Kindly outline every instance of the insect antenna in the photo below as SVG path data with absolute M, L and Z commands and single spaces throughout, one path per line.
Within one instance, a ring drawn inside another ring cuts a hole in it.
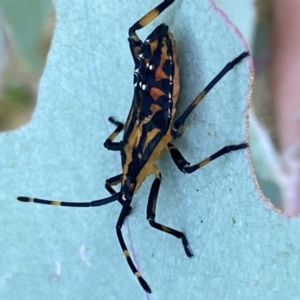
M 20 201 L 23 202 L 32 202 L 42 204 L 58 206 L 77 207 L 93 207 L 105 205 L 112 202 L 119 200 L 120 193 L 117 193 L 109 197 L 103 199 L 95 200 L 88 202 L 67 202 L 52 200 L 47 200 L 22 196 L 16 198 Z

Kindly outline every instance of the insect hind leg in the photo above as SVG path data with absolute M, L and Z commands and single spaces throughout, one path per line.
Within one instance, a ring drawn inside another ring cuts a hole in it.
M 156 229 L 157 229 L 172 235 L 182 240 L 182 245 L 183 243 L 185 253 L 188 257 L 192 257 L 193 256 L 189 248 L 188 242 L 186 237 L 183 233 L 179 231 L 169 227 L 155 222 L 156 206 L 158 193 L 161 182 L 161 175 L 159 171 L 155 174 L 155 178 L 152 185 L 149 196 L 147 208 L 147 221 L 148 219 L 150 225 Z
M 210 156 L 191 166 L 190 165 L 185 159 L 180 152 L 173 144 L 169 143 L 167 147 L 169 151 L 174 162 L 180 171 L 184 173 L 192 173 L 212 161 L 219 157 L 224 155 L 230 152 L 240 150 L 248 147 L 248 143 L 243 143 L 236 145 L 229 145 L 224 147 Z

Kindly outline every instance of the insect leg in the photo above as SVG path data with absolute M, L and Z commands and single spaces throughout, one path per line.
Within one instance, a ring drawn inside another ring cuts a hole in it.
M 248 143 L 242 143 L 238 145 L 229 145 L 224 147 L 215 153 L 196 164 L 191 166 L 190 165 L 185 159 L 180 152 L 173 144 L 169 143 L 167 147 L 171 155 L 174 162 L 178 168 L 178 169 L 184 173 L 191 173 L 197 170 L 215 159 L 232 151 L 240 150 L 248 147 Z
M 117 194 L 117 192 L 111 187 L 120 183 L 122 179 L 122 175 L 124 174 L 120 174 L 120 175 L 115 176 L 106 180 L 105 187 L 110 194 L 113 195 Z M 122 200 L 122 195 L 119 193 L 118 192 L 119 196 L 118 202 L 122 205 L 124 205 L 124 200 Z M 132 208 L 130 207 L 128 214 L 131 212 Z
M 130 27 L 129 30 L 128 35 L 129 33 L 129 38 L 128 38 L 132 55 L 136 66 L 138 65 L 138 54 L 140 50 L 142 43 L 135 31 L 140 29 L 147 25 L 148 24 L 170 5 L 176 0 L 165 0 L 156 7 L 150 11 L 139 20 Z
M 119 142 L 113 142 L 113 141 L 119 133 L 123 130 L 124 126 L 122 123 L 115 120 L 111 117 L 110 116 L 108 120 L 112 123 L 118 127 L 113 131 L 113 132 L 106 140 L 104 143 L 104 147 L 108 149 L 109 150 L 116 151 L 120 151 L 121 145 L 121 143 Z
M 140 19 L 131 26 L 128 31 L 129 38 L 128 39 L 132 56 L 135 62 L 136 67 L 138 64 L 138 55 L 140 51 L 142 43 L 135 31 L 140 29 L 144 27 L 148 24 L 153 20 L 162 12 L 176 0 L 165 0 L 157 6 L 151 10 Z
M 119 174 L 119 175 L 112 177 L 106 180 L 105 187 L 110 194 L 113 195 L 117 194 L 117 192 L 111 187 L 118 184 L 121 182 L 122 176 L 124 174 Z M 123 204 L 124 200 L 123 202 L 123 199 L 121 204 Z
M 147 25 L 148 24 L 153 20 L 162 12 L 176 0 L 165 0 L 146 14 L 140 19 L 130 27 L 129 32 L 129 37 L 132 37 L 134 34 L 135 36 L 135 31 L 140 29 Z
M 174 122 L 173 127 L 171 132 L 173 139 L 180 138 L 183 132 L 183 130 L 184 124 L 189 115 L 205 96 L 215 85 L 218 81 L 220 81 L 222 77 L 232 69 L 237 64 L 243 59 L 249 55 L 249 52 L 244 52 L 227 64 L 219 73 L 204 89 L 193 101 L 187 108 L 179 118 Z
M 189 248 L 188 242 L 184 234 L 184 233 L 181 232 L 174 229 L 161 224 L 155 222 L 156 206 L 158 193 L 161 182 L 161 174 L 159 171 L 155 174 L 155 178 L 152 185 L 149 196 L 147 208 L 147 219 L 152 227 L 165 232 L 174 236 L 182 240 L 185 252 L 188 257 L 192 257 L 192 254 Z
M 121 229 L 125 219 L 129 212 L 131 200 L 125 200 L 119 217 L 116 226 L 116 231 L 119 242 L 123 251 L 125 257 L 130 268 L 139 281 L 139 282 L 146 292 L 151 293 L 151 289 L 147 283 L 140 274 L 136 268 L 129 254 L 128 250 L 124 241 Z

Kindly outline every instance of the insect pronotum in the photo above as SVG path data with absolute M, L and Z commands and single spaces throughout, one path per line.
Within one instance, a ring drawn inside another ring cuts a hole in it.
M 178 119 L 174 120 L 179 90 L 179 73 L 175 43 L 173 36 L 165 24 L 158 25 L 143 43 L 135 32 L 148 24 L 176 0 L 165 0 L 135 23 L 129 29 L 129 44 L 134 63 L 134 93 L 132 103 L 125 126 L 111 117 L 108 120 L 117 127 L 103 144 L 109 150 L 120 152 L 123 173 L 106 180 L 105 187 L 112 196 L 103 199 L 87 202 L 66 202 L 52 201 L 35 198 L 23 197 L 18 197 L 19 201 L 62 206 L 81 207 L 91 207 L 104 205 L 118 200 L 122 207 L 116 226 L 116 233 L 123 252 L 130 268 L 146 292 L 151 293 L 151 289 L 136 268 L 131 258 L 123 237 L 121 229 L 125 219 L 131 211 L 131 203 L 134 195 L 138 190 L 146 177 L 154 175 L 154 179 L 149 195 L 147 209 L 147 219 L 152 227 L 172 235 L 181 240 L 185 252 L 188 257 L 193 257 L 184 233 L 156 222 L 155 218 L 157 197 L 162 178 L 159 169 L 154 163 L 165 151 L 169 151 L 174 162 L 180 171 L 184 173 L 192 173 L 213 160 L 229 152 L 243 149 L 248 146 L 246 142 L 236 145 L 228 145 L 210 156 L 191 166 L 171 141 L 178 138 L 182 135 L 185 122 L 187 118 L 204 97 L 224 75 L 250 53 L 244 52 L 227 64 L 220 72 L 203 90 L 192 102 Z M 115 137 L 124 129 L 124 134 L 121 142 L 114 142 Z M 111 187 L 121 183 L 121 188 L 118 193 Z

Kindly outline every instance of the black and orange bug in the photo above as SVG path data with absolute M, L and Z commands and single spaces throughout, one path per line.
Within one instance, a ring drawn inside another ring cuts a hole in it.
M 244 52 L 226 65 L 221 71 L 204 89 L 187 108 L 179 118 L 174 121 L 179 90 L 179 73 L 175 43 L 172 33 L 168 30 L 168 26 L 164 24 L 158 25 L 143 43 L 135 32 L 148 24 L 176 0 L 165 0 L 130 27 L 128 40 L 135 66 L 134 75 L 134 92 L 132 104 L 125 126 L 111 117 L 108 120 L 117 127 L 104 143 L 105 148 L 114 151 L 120 151 L 123 173 L 106 180 L 105 187 L 112 196 L 104 199 L 87 202 L 66 202 L 52 201 L 26 197 L 17 197 L 20 201 L 62 206 L 83 207 L 101 206 L 117 200 L 122 206 L 116 226 L 117 237 L 130 268 L 139 281 L 144 290 L 151 294 L 150 287 L 137 270 L 128 252 L 121 229 L 125 219 L 131 211 L 131 203 L 134 196 L 147 176 L 151 175 L 155 176 L 149 195 L 147 209 L 147 219 L 151 226 L 181 239 L 186 255 L 191 258 L 192 256 L 185 233 L 155 222 L 157 196 L 161 182 L 161 174 L 158 168 L 154 163 L 165 151 L 169 151 L 174 162 L 180 171 L 184 173 L 192 173 L 218 157 L 230 152 L 246 148 L 248 144 L 244 142 L 240 144 L 226 146 L 212 155 L 191 166 L 185 159 L 176 147 L 171 143 L 172 139 L 177 139 L 182 135 L 185 120 L 204 97 L 222 77 L 244 58 L 248 56 L 249 52 Z M 119 142 L 114 142 L 115 137 L 124 129 L 123 139 Z M 121 188 L 118 193 L 111 187 L 121 183 Z

